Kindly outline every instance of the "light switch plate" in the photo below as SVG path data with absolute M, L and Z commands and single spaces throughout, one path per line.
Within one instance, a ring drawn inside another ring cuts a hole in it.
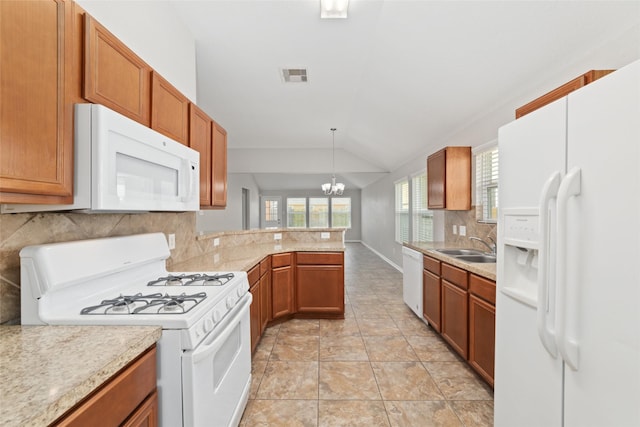
M 274 240 L 281 240 L 282 238 L 282 234 L 280 233 L 274 233 Z
M 458 231 L 457 229 L 457 225 L 453 225 L 453 234 L 456 235 L 457 235 Z
M 466 236 L 466 226 L 460 225 L 459 228 L 459 232 L 460 236 Z
M 170 250 L 175 249 L 176 245 L 175 234 L 168 234 L 167 237 L 168 246 Z
M 215 247 L 219 246 L 220 243 L 219 238 L 214 238 L 213 242 L 213 246 Z
M 323 239 L 329 239 L 330 237 L 330 233 L 328 232 L 321 232 L 320 234 L 320 238 Z

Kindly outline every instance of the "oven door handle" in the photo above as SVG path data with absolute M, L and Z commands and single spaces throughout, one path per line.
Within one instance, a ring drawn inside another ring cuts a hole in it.
M 252 300 L 252 296 L 248 291 L 235 307 L 234 306 L 236 312 L 231 318 L 226 319 L 209 333 L 209 337 L 199 346 L 192 352 L 192 359 L 195 364 L 210 356 L 221 344 L 225 342 L 229 335 L 233 332 L 234 328 L 227 327 L 236 323 L 248 310 Z M 216 331 L 222 330 L 221 334 L 216 334 Z

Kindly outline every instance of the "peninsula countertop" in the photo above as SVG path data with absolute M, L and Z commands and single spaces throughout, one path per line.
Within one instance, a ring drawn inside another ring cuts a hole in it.
M 153 326 L 0 326 L 0 425 L 5 427 L 18 426 L 40 426 L 49 425 L 160 339 L 162 328 Z

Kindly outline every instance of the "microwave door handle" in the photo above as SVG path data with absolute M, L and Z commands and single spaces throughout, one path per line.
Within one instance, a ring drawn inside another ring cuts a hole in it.
M 195 168 L 188 159 L 183 159 L 183 169 L 188 175 L 186 182 L 186 186 L 185 193 L 182 198 L 181 198 L 183 202 L 189 202 L 193 196 L 195 184 L 194 186 L 195 176 L 194 170 Z

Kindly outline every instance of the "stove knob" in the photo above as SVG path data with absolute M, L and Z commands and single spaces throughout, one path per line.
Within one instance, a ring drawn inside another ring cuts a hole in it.
M 236 293 L 239 298 L 242 297 L 243 293 L 243 292 L 242 288 L 238 287 L 236 291 Z
M 208 318 L 204 321 L 202 330 L 203 328 L 204 333 L 206 333 L 210 332 L 213 328 L 214 324 L 212 320 L 209 318 Z
M 227 308 L 230 309 L 235 305 L 235 298 L 232 296 L 231 296 L 227 298 L 226 303 Z
M 216 310 L 213 314 L 213 321 L 214 323 L 218 323 L 220 321 L 221 317 L 221 316 L 220 312 Z

